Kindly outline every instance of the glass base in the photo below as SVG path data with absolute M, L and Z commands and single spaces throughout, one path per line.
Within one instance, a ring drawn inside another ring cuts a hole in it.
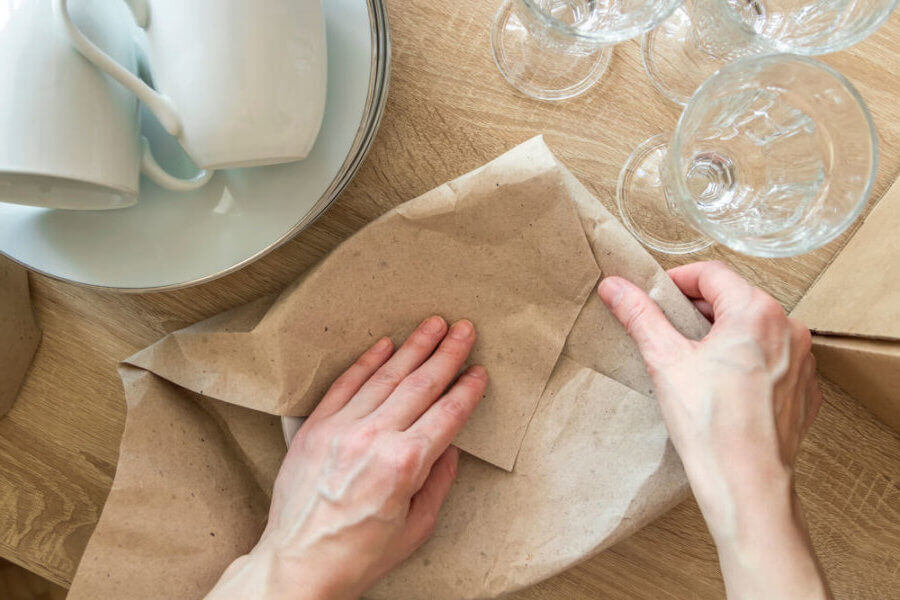
M 695 44 L 693 27 L 690 16 L 684 7 L 680 7 L 665 21 L 658 27 L 648 32 L 642 37 L 641 46 L 642 61 L 645 69 L 652 82 L 659 92 L 674 103 L 684 106 L 702 82 L 727 63 L 702 49 Z
M 503 77 L 515 88 L 524 94 L 535 99 L 553 101 L 569 99 L 584 93 L 602 78 L 609 64 L 612 53 L 612 46 L 587 46 L 574 40 L 560 40 L 557 34 L 538 30 L 539 26 L 524 22 L 519 13 L 530 10 L 518 0 L 505 0 L 497 11 L 491 30 L 491 44 L 494 60 Z
M 713 242 L 700 234 L 674 212 L 667 199 L 664 181 L 662 174 L 667 150 L 668 136 L 661 134 L 645 140 L 630 155 L 619 176 L 617 188 L 617 203 L 622 220 L 632 235 L 649 248 L 666 254 L 685 254 L 700 251 L 710 246 Z

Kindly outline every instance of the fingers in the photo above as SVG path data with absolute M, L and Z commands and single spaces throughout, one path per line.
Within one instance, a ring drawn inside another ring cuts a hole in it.
M 485 391 L 488 380 L 486 371 L 481 366 L 473 366 L 466 370 L 446 394 L 428 408 L 420 418 L 406 431 L 414 436 L 427 438 L 432 458 L 443 452 L 463 427 L 479 403 Z
M 446 323 L 440 316 L 432 316 L 421 323 L 389 360 L 374 372 L 357 393 L 346 405 L 343 414 L 358 418 L 368 415 L 386 399 L 402 381 L 428 358 L 443 338 L 447 327 Z
M 389 396 L 372 414 L 372 418 L 388 427 L 404 430 L 414 423 L 435 401 L 447 388 L 457 375 L 468 357 L 476 338 L 475 329 L 469 320 L 461 320 L 453 325 L 434 353 L 418 368 L 402 381 Z
M 310 415 L 309 420 L 320 419 L 331 415 L 339 410 L 359 391 L 362 386 L 388 359 L 391 355 L 393 344 L 389 338 L 382 338 L 358 358 L 355 363 L 336 379 L 323 398 Z
M 455 446 L 449 446 L 433 465 L 421 488 L 411 499 L 404 535 L 404 545 L 411 551 L 417 548 L 428 539 L 433 531 L 439 511 L 451 488 L 457 474 L 459 453 Z
M 712 307 L 714 315 L 718 315 L 732 303 L 743 306 L 750 296 L 754 289 L 749 283 L 722 263 L 717 261 L 707 261 L 694 263 L 677 267 L 669 270 L 668 274 L 684 295 L 690 298 L 706 300 Z
M 600 283 L 598 290 L 601 298 L 625 328 L 628 333 L 635 341 L 642 355 L 649 366 L 676 354 L 682 351 L 689 342 L 672 326 L 659 307 L 645 292 L 627 280 L 617 277 L 608 277 Z

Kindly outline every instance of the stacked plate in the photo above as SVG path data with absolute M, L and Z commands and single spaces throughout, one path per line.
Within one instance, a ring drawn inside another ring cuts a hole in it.
M 324 3 L 328 49 L 328 96 L 323 124 L 313 152 L 302 162 L 266 167 L 219 171 L 206 187 L 191 193 L 172 193 L 142 179 L 139 203 L 132 208 L 110 211 L 59 211 L 0 203 L 0 252 L 31 269 L 65 281 L 124 292 L 143 292 L 174 289 L 209 281 L 243 267 L 292 238 L 322 214 L 353 178 L 367 153 L 379 125 L 387 96 L 390 62 L 389 28 L 384 0 L 330 0 Z M 172 174 L 188 176 L 194 168 L 176 141 L 164 133 L 158 123 L 145 111 L 142 128 L 159 162 Z

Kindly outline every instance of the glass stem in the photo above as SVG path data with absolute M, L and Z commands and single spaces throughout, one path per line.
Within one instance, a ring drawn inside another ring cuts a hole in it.
M 692 159 L 685 176 L 691 200 L 705 211 L 715 211 L 731 202 L 735 194 L 735 164 L 729 157 L 716 152 L 698 152 Z M 670 180 L 667 176 L 667 161 L 663 160 L 660 165 L 660 177 L 664 187 L 667 208 L 672 215 L 677 218 L 684 218 L 683 212 L 676 200 L 677 195 L 670 188 Z

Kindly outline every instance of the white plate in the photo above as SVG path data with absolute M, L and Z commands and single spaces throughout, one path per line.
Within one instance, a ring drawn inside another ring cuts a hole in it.
M 204 282 L 241 268 L 291 238 L 320 215 L 348 183 L 364 157 L 379 122 L 386 96 L 389 61 L 388 28 L 383 0 L 328 0 L 324 2 L 328 49 L 328 97 L 322 128 L 312 153 L 303 162 L 260 168 L 219 171 L 205 188 L 192 193 L 172 193 L 142 178 L 140 199 L 136 207 L 110 211 L 59 211 L 0 203 L 0 252 L 27 267 L 61 280 L 120 291 L 142 292 L 182 287 Z M 194 170 L 176 142 L 164 134 L 159 125 L 145 113 L 143 126 L 160 163 L 175 173 L 187 174 Z

